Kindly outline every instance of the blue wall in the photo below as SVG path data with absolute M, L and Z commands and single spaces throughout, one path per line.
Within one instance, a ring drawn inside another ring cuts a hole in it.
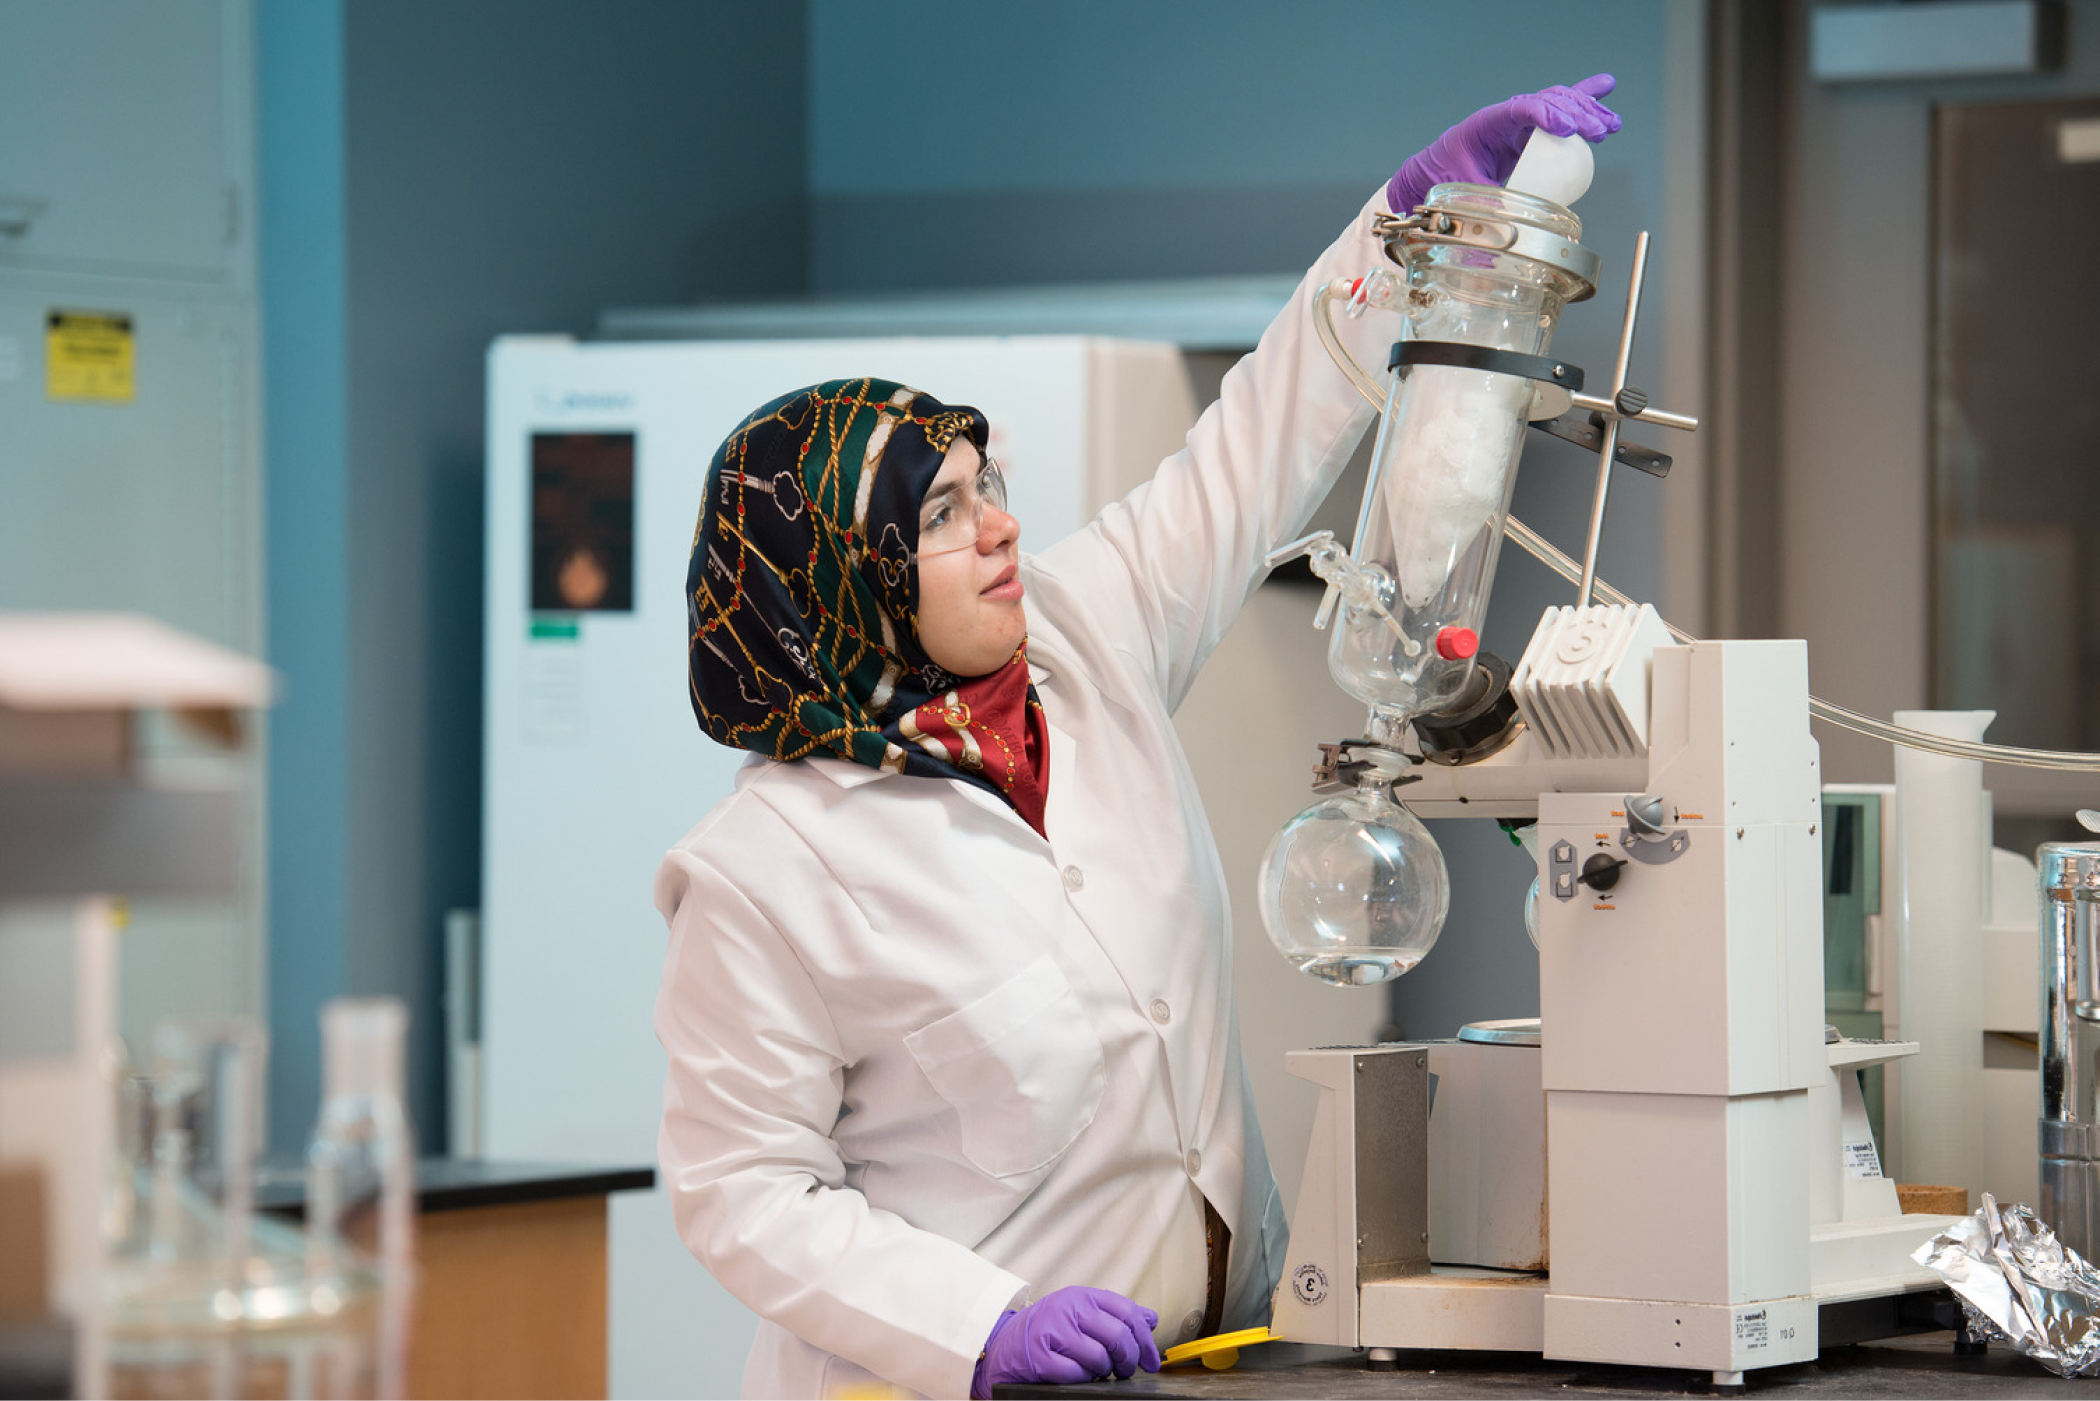
M 1631 200 L 1651 219 L 1660 212 L 1662 0 L 1603 0 L 1584 7 L 1582 26 L 1571 31 L 1564 10 L 1535 0 L 1473 0 L 1465 5 L 1385 0 L 1219 0 L 1201 5 L 1082 0 L 1024 6 L 924 0 L 888 12 L 910 21 L 873 25 L 859 0 L 811 0 L 810 63 L 812 286 L 822 291 L 1290 269 L 1303 264 L 1399 162 L 1465 113 L 1514 93 L 1612 70 L 1628 129 L 1600 152 L 1598 204 Z
M 1601 71 L 1627 72 L 1637 80 L 1621 90 L 1631 116 L 1656 113 L 1662 0 L 1591 0 L 1573 27 L 1565 6 L 1540 0 L 1296 0 L 1207 0 L 1203 4 L 1084 0 L 990 6 L 975 0 L 919 0 L 885 9 L 900 22 L 872 24 L 865 0 L 815 0 L 811 7 L 810 184 L 818 195 L 923 191 L 1251 187 L 1374 180 L 1460 115 L 1498 98 Z M 1630 121 L 1617 164 L 1630 168 L 1660 156 L 1659 133 Z
M 343 22 L 340 0 L 257 6 L 259 296 L 263 349 L 265 616 L 267 654 L 287 679 L 283 699 L 270 718 L 268 772 L 268 996 L 273 1046 L 269 1061 L 272 1140 L 280 1146 L 300 1142 L 311 1129 L 320 1068 L 316 1012 L 321 1001 L 345 991 L 346 946 L 349 578 L 346 531 L 347 463 Z
M 443 911 L 478 905 L 480 878 L 483 351 L 499 332 L 588 332 L 603 307 L 793 291 L 804 281 L 805 29 L 801 7 L 638 0 L 607 6 L 556 0 L 327 0 L 299 5 L 274 0 L 258 6 L 268 464 L 270 652 L 289 682 L 273 745 L 271 911 L 272 1139 L 279 1148 L 303 1141 L 317 1107 L 319 1002 L 336 994 L 396 993 L 412 1005 L 411 1105 L 425 1147 L 443 1147 L 440 1007 Z

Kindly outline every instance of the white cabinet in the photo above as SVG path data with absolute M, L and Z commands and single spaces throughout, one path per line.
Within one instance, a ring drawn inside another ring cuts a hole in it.
M 0 4 L 0 200 L 0 272 L 19 269 L 225 283 L 239 279 L 250 201 L 250 9 L 240 0 L 7 0 Z
M 0 370 L 0 609 L 137 611 L 252 656 L 263 652 L 258 377 L 253 237 L 253 13 L 250 0 L 0 0 Z M 232 899 L 134 901 L 120 949 L 118 1026 L 136 1045 L 159 1019 L 263 1012 L 263 772 L 259 744 L 230 755 L 204 752 L 171 725 L 146 724 L 137 739 L 142 765 L 228 786 L 236 792 L 242 867 Z M 46 327 L 52 312 L 99 312 L 128 320 L 133 388 L 128 398 L 54 398 L 47 383 Z
M 240 299 L 204 298 L 154 284 L 30 285 L 0 275 L 0 606 L 19 609 L 108 609 L 145 611 L 175 626 L 250 653 L 259 650 L 259 493 L 253 439 L 253 309 Z M 125 314 L 134 328 L 135 394 L 129 402 L 67 401 L 46 396 L 44 357 L 45 318 L 60 307 Z

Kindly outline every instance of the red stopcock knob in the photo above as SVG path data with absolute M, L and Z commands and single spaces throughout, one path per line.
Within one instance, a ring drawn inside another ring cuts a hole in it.
M 1435 638 L 1435 649 L 1441 658 L 1454 661 L 1473 657 L 1478 651 L 1478 638 L 1473 629 L 1447 626 L 1439 630 Z

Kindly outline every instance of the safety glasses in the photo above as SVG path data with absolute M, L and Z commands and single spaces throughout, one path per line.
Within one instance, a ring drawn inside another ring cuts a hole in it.
M 921 503 L 918 553 L 920 557 L 948 553 L 974 546 L 981 534 L 986 507 L 1004 512 L 1008 500 L 1005 478 L 995 459 L 987 455 L 974 478 L 959 485 L 938 488 Z

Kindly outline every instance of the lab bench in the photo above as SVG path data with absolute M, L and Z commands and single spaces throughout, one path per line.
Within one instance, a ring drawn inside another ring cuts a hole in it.
M 1405 1353 L 1397 1370 L 1370 1370 L 1363 1353 L 1340 1348 L 1273 1343 L 1241 1350 L 1236 1368 L 1214 1372 L 1189 1363 L 1157 1373 L 1071 1386 L 1007 1385 L 994 1388 L 996 1398 L 1070 1398 L 1074 1401 L 1152 1398 L 1438 1398 L 1611 1395 L 1729 1395 L 1710 1386 L 1710 1374 L 1551 1361 L 1528 1354 L 1426 1351 Z M 1829 1349 L 1815 1362 L 1750 1371 L 1740 1394 L 1748 1401 L 1762 1397 L 2062 1397 L 2094 1394 L 2100 1382 L 2062 1380 L 2009 1348 L 1995 1345 L 1979 1355 L 1956 1355 L 1953 1334 L 1941 1331 Z
M 607 1195 L 654 1187 L 654 1169 L 437 1158 L 418 1163 L 418 1278 L 408 1392 L 411 1397 L 603 1397 L 607 1386 Z M 299 1166 L 265 1161 L 258 1175 L 257 1205 L 262 1212 L 297 1219 L 305 1213 L 305 1177 Z

